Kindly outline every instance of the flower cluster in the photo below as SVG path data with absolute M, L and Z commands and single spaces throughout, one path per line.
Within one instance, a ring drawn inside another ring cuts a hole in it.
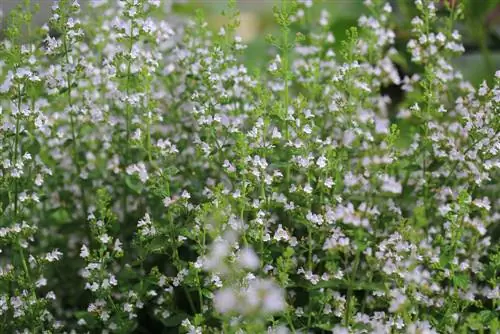
M 416 0 L 405 49 L 398 43 L 396 9 L 381 0 L 365 0 L 367 10 L 341 40 L 331 32 L 331 13 L 309 0 L 283 1 L 272 10 L 280 32 L 268 37 L 270 57 L 258 72 L 245 66 L 245 45 L 237 33 L 239 14 L 234 1 L 229 1 L 224 26 L 212 32 L 201 13 L 184 19 L 173 14 L 170 2 L 157 0 L 91 0 L 82 8 L 77 0 L 53 1 L 49 22 L 36 30 L 31 19 L 37 9 L 26 0 L 6 17 L 7 24 L 0 45 L 0 312 L 2 333 L 178 333 L 431 333 L 500 332 L 500 199 L 500 71 L 475 88 L 453 65 L 453 58 L 464 51 L 456 23 L 464 14 L 460 1 Z M 403 96 L 397 101 L 386 89 L 395 86 Z M 402 62 L 413 64 L 414 73 L 403 73 Z

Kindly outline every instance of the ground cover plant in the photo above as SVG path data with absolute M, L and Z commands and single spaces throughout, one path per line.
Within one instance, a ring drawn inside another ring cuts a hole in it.
M 264 68 L 249 70 L 242 59 L 246 45 L 236 33 L 239 15 L 234 2 L 228 2 L 224 27 L 212 32 L 199 12 L 185 19 L 174 18 L 161 0 L 90 1 L 83 11 L 76 0 L 61 0 L 53 3 L 50 20 L 40 28 L 31 23 L 36 6 L 26 1 L 8 15 L 0 50 L 0 333 L 498 333 L 500 329 L 500 230 L 500 70 L 476 87 L 464 79 L 451 60 L 464 51 L 456 25 L 465 15 L 462 1 L 417 0 L 411 4 L 418 15 L 411 19 L 411 35 L 404 50 L 397 49 L 394 28 L 397 23 L 391 4 L 376 0 L 365 1 L 369 14 L 363 14 L 340 43 L 329 29 L 330 13 L 311 1 L 277 1 L 273 13 L 280 32 L 267 37 L 270 60 Z M 409 76 L 400 69 L 405 64 L 415 69 Z M 387 93 L 390 88 L 400 91 L 399 99 Z

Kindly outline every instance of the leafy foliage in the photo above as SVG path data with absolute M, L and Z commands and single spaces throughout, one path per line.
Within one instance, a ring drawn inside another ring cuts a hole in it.
M 0 46 L 0 160 L 0 312 L 2 333 L 264 333 L 325 333 L 402 333 L 497 332 L 500 327 L 499 169 L 500 165 L 500 70 L 475 87 L 453 67 L 453 59 L 465 51 L 455 24 L 468 17 L 470 2 L 419 0 L 405 9 L 415 14 L 409 22 L 399 22 L 389 3 L 365 0 L 366 12 L 341 36 L 334 34 L 330 13 L 311 1 L 280 1 L 271 9 L 279 32 L 266 36 L 272 60 L 253 72 L 245 66 L 245 45 L 237 33 L 239 14 L 235 1 L 230 1 L 224 13 L 228 21 L 216 33 L 209 28 L 201 11 L 181 21 L 160 0 L 92 1 L 84 12 L 77 1 L 62 0 L 53 4 L 51 20 L 39 30 L 30 24 L 37 8 L 26 1 L 9 14 L 5 36 Z M 401 24 L 410 27 L 406 52 L 398 51 L 396 29 Z M 473 15 L 484 16 L 489 4 Z M 258 55 L 263 64 L 268 56 Z

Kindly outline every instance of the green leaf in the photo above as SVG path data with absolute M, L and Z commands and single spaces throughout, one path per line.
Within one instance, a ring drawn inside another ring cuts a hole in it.
M 448 245 L 443 245 L 442 248 L 440 256 L 440 264 L 443 268 L 447 266 L 450 262 L 453 257 L 452 250 L 451 252 L 451 247 Z
M 163 239 L 161 238 L 156 238 L 152 240 L 149 246 L 150 251 L 156 253 L 164 251 L 167 245 Z
M 414 215 L 415 222 L 415 226 L 418 227 L 422 228 L 427 226 L 428 224 L 427 217 L 426 219 L 425 207 L 423 206 L 419 206 L 415 208 L 413 213 Z
M 498 331 L 500 328 L 500 321 L 497 317 L 493 317 L 490 322 L 489 325 L 490 333 L 498 333 Z
M 483 328 L 483 327 L 479 319 L 477 314 L 471 314 L 467 319 L 467 323 L 470 329 L 474 330 L 478 330 Z
M 467 288 L 469 284 L 469 278 L 467 275 L 463 274 L 458 274 L 453 277 L 453 283 L 458 287 L 463 290 L 467 289 Z
M 71 222 L 71 216 L 67 210 L 66 208 L 58 208 L 51 213 L 51 219 L 54 223 L 59 224 L 65 224 Z
M 295 252 L 293 248 L 291 247 L 287 247 L 283 254 L 283 255 L 285 258 L 289 258 L 292 257 Z
M 132 190 L 138 194 L 143 190 L 144 186 L 136 176 L 126 176 L 125 181 L 128 188 Z
M 162 321 L 165 326 L 168 327 L 174 327 L 180 325 L 182 321 L 188 317 L 187 314 L 183 313 L 179 313 L 181 314 L 172 315 L 174 316 L 167 318 L 168 319 Z
M 485 324 L 489 323 L 491 320 L 495 318 L 495 313 L 489 310 L 484 310 L 479 313 L 479 318 L 480 318 L 482 323 Z
M 95 326 L 97 323 L 97 321 L 95 317 L 90 315 L 90 313 L 86 311 L 76 311 L 75 314 L 75 318 L 79 319 L 83 319 L 86 321 L 87 325 L 87 327 L 91 328 Z
M 26 148 L 26 151 L 30 153 L 33 156 L 38 155 L 39 152 L 41 147 L 38 141 L 37 140 L 33 140 L 30 145 Z
M 179 171 L 179 169 L 174 166 L 170 166 L 165 169 L 165 173 L 170 176 L 172 176 L 176 175 Z

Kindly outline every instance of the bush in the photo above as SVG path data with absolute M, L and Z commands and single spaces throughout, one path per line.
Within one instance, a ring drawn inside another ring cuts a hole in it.
M 455 23 L 464 15 L 459 1 L 415 0 L 418 15 L 411 20 L 411 33 L 406 52 L 396 49 L 391 5 L 374 0 L 365 1 L 371 15 L 360 17 L 358 27 L 350 29 L 340 47 L 330 31 L 327 10 L 315 17 L 310 1 L 282 1 L 273 11 L 281 33 L 267 38 L 274 52 L 267 67 L 253 72 L 244 67 L 244 42 L 235 34 L 239 17 L 234 3 L 228 4 L 227 23 L 217 32 L 211 32 L 200 13 L 188 20 L 177 20 L 159 0 L 91 1 L 83 12 L 77 1 L 61 0 L 53 5 L 51 19 L 39 30 L 30 23 L 35 9 L 27 1 L 10 14 L 1 47 L 0 88 L 1 99 L 0 172 L 1 226 L 0 309 L 2 333 L 322 333 L 403 333 L 498 332 L 500 328 L 500 255 L 498 224 L 500 217 L 500 70 L 493 81 L 474 88 L 451 64 L 451 59 L 464 51 Z M 399 101 L 387 94 L 389 88 L 401 92 Z M 404 66 L 417 69 L 410 75 L 402 74 Z

